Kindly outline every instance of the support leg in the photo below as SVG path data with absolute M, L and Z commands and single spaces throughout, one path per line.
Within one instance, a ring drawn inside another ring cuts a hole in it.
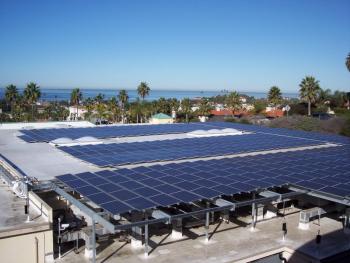
M 145 249 L 144 247 L 145 251 L 145 255 L 146 257 L 150 254 L 147 253 L 149 253 L 148 246 L 149 237 L 148 228 L 148 224 L 146 224 L 145 227 Z M 148 219 L 147 212 L 145 215 L 145 221 L 149 220 Z
M 96 233 L 95 222 L 96 221 L 92 220 L 92 251 L 93 249 L 92 254 L 93 252 L 92 258 L 92 262 L 95 263 L 96 261 Z
M 209 216 L 210 216 L 209 212 L 206 212 L 206 215 L 205 228 L 206 241 L 208 242 L 209 240 Z M 207 203 L 207 208 L 209 208 L 209 203 Z
M 252 223 L 251 228 L 254 229 L 255 229 L 256 215 L 256 203 L 254 203 L 256 202 L 252 203 Z M 253 193 L 253 199 L 255 199 L 255 193 Z

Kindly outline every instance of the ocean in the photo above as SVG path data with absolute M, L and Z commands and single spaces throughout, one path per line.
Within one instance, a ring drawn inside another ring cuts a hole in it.
M 198 91 L 176 90 L 151 90 L 149 95 L 145 99 L 149 101 L 156 100 L 162 97 L 166 98 L 175 98 L 179 100 L 186 98 L 210 97 L 214 96 L 227 94 L 227 92 L 219 91 Z M 73 89 L 61 88 L 41 88 L 41 96 L 40 101 L 66 101 L 70 100 L 70 94 Z M 109 89 L 81 89 L 83 94 L 83 99 L 90 98 L 94 98 L 99 92 L 105 96 L 105 99 L 109 99 L 114 96 L 117 97 L 119 90 Z M 238 92 L 244 94 L 257 98 L 266 98 L 267 93 L 259 92 Z M 138 96 L 136 90 L 127 90 L 129 97 L 129 101 L 135 101 Z M 297 98 L 299 94 L 289 93 L 283 93 L 283 97 L 293 98 Z M 4 98 L 5 88 L 0 88 L 0 98 Z M 18 89 L 22 94 L 23 89 Z

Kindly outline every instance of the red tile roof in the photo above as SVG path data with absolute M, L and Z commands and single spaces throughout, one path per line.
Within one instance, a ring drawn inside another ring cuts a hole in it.
M 232 115 L 232 111 L 230 110 L 228 110 L 224 109 L 226 110 L 221 110 L 219 111 L 215 110 L 211 110 L 211 114 L 217 116 L 223 116 Z
M 271 111 L 265 112 L 266 117 L 282 117 L 284 116 L 284 112 L 280 109 L 276 109 Z

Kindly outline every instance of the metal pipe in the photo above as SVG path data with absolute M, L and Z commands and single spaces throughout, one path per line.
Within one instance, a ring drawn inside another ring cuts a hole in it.
M 148 220 L 148 216 L 146 212 L 145 215 L 145 222 L 146 220 L 145 229 L 145 256 L 148 256 L 148 240 L 149 242 L 148 238 L 149 240 L 148 226 L 147 222 Z
M 58 250 L 59 258 L 61 258 L 61 227 L 60 229 L 61 223 L 61 219 L 62 218 L 58 217 Z
M 95 263 L 96 261 L 96 232 L 95 225 L 95 221 L 92 217 L 92 247 L 93 251 L 92 262 Z
M 39 241 L 37 237 L 35 237 L 36 252 L 36 263 L 39 263 L 39 253 L 38 248 L 39 250 L 38 245 Z
M 205 228 L 206 241 L 208 242 L 209 240 L 209 212 L 206 212 L 206 215 Z M 209 208 L 209 206 L 210 206 L 208 202 L 207 203 L 207 208 Z
M 58 194 L 67 200 L 83 212 L 90 216 L 90 217 L 95 219 L 95 223 L 96 222 L 100 224 L 107 230 L 111 233 L 115 233 L 115 225 L 110 222 L 102 217 L 96 214 L 96 212 L 91 209 L 87 207 L 72 196 L 62 189 L 58 187 L 53 187 L 53 190 Z
M 26 206 L 27 218 L 27 222 L 31 221 L 30 220 L 29 207 L 29 192 L 28 181 L 27 179 L 24 183 L 25 187 L 26 201 Z
M 255 193 L 253 193 L 253 197 L 252 210 L 252 226 L 250 226 L 254 229 L 255 228 L 256 212 L 256 203 L 254 202 L 255 200 Z
M 208 243 L 209 239 L 209 212 L 207 212 L 206 215 L 205 230 L 206 240 Z

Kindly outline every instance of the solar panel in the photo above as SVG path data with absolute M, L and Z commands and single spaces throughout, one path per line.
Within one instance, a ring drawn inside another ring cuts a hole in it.
M 118 214 L 126 212 L 131 211 L 133 208 L 119 201 L 112 201 L 103 204 L 104 209 L 105 209 L 111 213 L 114 214 Z
M 350 195 L 350 174 L 348 162 L 350 158 L 350 146 L 343 146 L 334 148 L 318 149 L 254 156 L 250 156 L 246 158 L 226 158 L 217 160 L 190 162 L 186 162 L 179 164 L 172 164 L 148 166 L 143 169 L 139 168 L 129 169 L 119 169 L 112 171 L 102 171 L 94 173 L 67 174 L 56 177 L 75 191 L 85 196 L 108 211 L 115 213 L 121 213 L 132 210 L 142 210 L 159 206 L 168 206 L 183 202 L 187 203 L 205 199 L 211 199 L 221 196 L 267 189 L 288 184 L 298 187 L 338 196 L 343 198 Z M 320 162 L 320 159 L 327 163 L 327 167 L 315 165 Z M 273 169 L 266 171 L 260 168 L 268 166 Z M 186 168 L 192 168 L 197 171 L 189 174 L 185 173 L 192 170 Z M 211 166 L 210 172 L 205 171 Z
M 133 207 L 139 210 L 141 210 L 158 206 L 159 205 L 155 202 L 150 201 L 142 197 L 136 197 L 136 198 L 128 200 L 128 204 L 129 204 Z
M 88 196 L 99 192 L 100 191 L 96 188 L 90 185 L 86 185 L 88 186 L 78 187 L 74 188 L 75 190 L 85 196 Z M 69 185 L 68 183 L 67 185 Z
M 167 206 L 176 204 L 181 202 L 181 201 L 166 194 L 162 194 L 158 195 L 155 196 L 149 198 L 162 206 Z
M 185 191 L 179 191 L 181 192 L 172 193 L 171 196 L 182 201 L 183 202 L 188 203 L 193 201 L 202 199 L 202 197 L 193 193 Z
M 112 197 L 105 193 L 101 192 L 100 193 L 92 194 L 94 195 L 89 195 L 89 199 L 95 203 L 100 205 L 101 204 L 115 200 Z
M 122 190 L 116 191 L 111 193 L 111 195 L 120 200 L 124 200 L 123 201 L 131 199 L 135 197 L 135 194 L 132 192 L 124 189 Z
M 160 134 L 183 133 L 189 132 L 200 129 L 205 130 L 213 129 L 213 127 L 196 123 L 192 123 L 188 124 L 174 124 L 152 125 L 140 125 L 136 126 L 132 125 L 114 126 L 93 127 L 81 128 L 63 128 L 43 129 L 39 129 L 25 130 L 21 131 L 23 135 L 18 137 L 27 142 L 48 142 L 63 137 L 72 139 L 72 140 L 80 138 L 85 136 L 89 136 L 97 138 L 111 138 L 116 137 L 137 136 L 156 135 Z
M 219 156 L 258 151 L 262 151 L 304 146 L 318 145 L 324 142 L 306 140 L 301 138 L 293 138 L 277 136 L 266 134 L 248 134 L 239 136 L 225 136 L 201 138 L 193 138 L 169 140 L 154 141 L 127 143 L 118 143 L 91 145 L 64 147 L 60 147 L 61 150 L 81 160 L 100 166 L 115 166 L 138 163 L 177 160 L 189 158 L 194 158 L 210 156 Z M 171 169 L 178 169 L 179 173 L 184 172 L 190 174 L 196 174 L 201 168 L 200 166 L 194 167 L 177 166 L 169 167 Z M 150 168 L 144 167 L 134 171 L 145 173 L 149 172 Z M 217 168 L 207 165 L 204 171 L 209 172 Z M 255 167 L 245 167 L 245 172 L 256 171 Z M 84 155 L 79 153 L 84 151 Z M 212 174 L 207 177 L 212 177 Z

